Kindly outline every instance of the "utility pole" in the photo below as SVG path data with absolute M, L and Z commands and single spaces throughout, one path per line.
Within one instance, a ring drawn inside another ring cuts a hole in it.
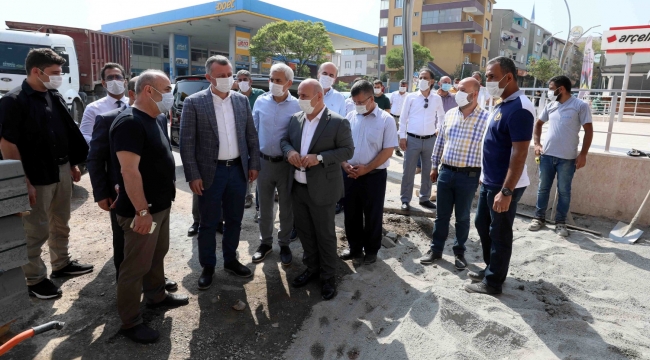
M 413 4 L 415 0 L 403 0 L 402 29 L 403 42 L 404 64 L 404 73 L 406 78 L 408 89 L 413 89 L 413 83 L 414 61 L 413 55 L 412 24 Z

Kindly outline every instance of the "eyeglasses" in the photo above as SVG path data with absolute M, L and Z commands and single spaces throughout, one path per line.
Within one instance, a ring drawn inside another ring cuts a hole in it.
M 123 81 L 124 79 L 125 78 L 121 75 L 107 75 L 106 77 L 106 81 L 110 81 L 114 80 Z
M 430 99 L 426 98 L 423 100 L 425 101 L 424 108 L 426 109 L 428 108 L 428 104 L 429 100 Z
M 372 97 L 374 96 L 371 96 L 369 97 L 364 100 L 360 102 L 354 102 L 355 105 L 363 105 Z

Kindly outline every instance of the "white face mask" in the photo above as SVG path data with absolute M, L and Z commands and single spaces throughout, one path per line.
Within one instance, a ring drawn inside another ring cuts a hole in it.
M 242 81 L 238 83 L 239 88 L 241 91 L 242 92 L 248 92 L 246 91 L 250 90 L 250 83 L 247 81 Z
M 468 98 L 469 94 L 462 91 L 458 91 L 455 96 L 455 100 L 459 107 L 460 108 L 462 108 L 470 104 L 471 102 Z
M 406 92 L 407 88 L 408 87 L 400 87 L 399 90 L 399 92 L 403 93 Z
M 488 92 L 492 97 L 496 98 L 501 97 L 505 89 L 505 86 L 504 88 L 500 88 L 499 86 L 499 82 L 504 79 L 507 75 L 504 75 L 504 76 L 501 80 L 497 81 L 492 81 L 486 82 L 486 88 Z M 509 81 L 506 85 L 506 87 L 509 83 Z
M 269 89 L 273 96 L 280 97 L 284 96 L 285 94 L 285 92 L 283 88 L 283 85 L 280 85 L 275 83 L 269 82 Z
M 367 109 L 366 105 L 355 105 L 356 111 L 357 113 L 362 115 L 368 112 Z
M 376 89 L 375 87 L 374 92 L 375 95 L 379 95 L 383 92 L 382 91 L 381 89 Z
M 555 92 L 551 90 L 550 89 L 547 93 L 547 96 L 550 102 L 556 101 L 556 100 L 558 96 L 559 95 L 555 95 Z
M 44 71 L 39 69 L 44 75 L 48 76 L 49 80 L 48 82 L 44 82 L 39 77 L 39 79 L 47 89 L 57 89 L 61 86 L 63 81 L 63 77 L 59 75 L 49 75 L 44 72 Z
M 123 95 L 125 90 L 124 81 L 114 80 L 106 82 L 108 92 L 111 94 L 116 95 Z
M 174 100 L 173 94 L 171 92 L 167 93 L 161 93 L 156 89 L 152 87 L 155 91 L 162 95 L 162 100 L 157 102 L 151 98 L 156 104 L 160 113 L 167 114 L 172 107 Z
M 324 75 L 321 74 L 319 80 L 319 82 L 323 88 L 324 89 L 330 89 L 334 82 L 334 78 Z
M 213 85 L 214 87 L 217 91 L 225 93 L 230 91 L 234 83 L 234 79 L 232 77 L 222 78 L 215 78 L 210 75 L 209 76 L 216 81 L 216 85 L 217 86 Z
M 424 79 L 420 79 L 418 83 L 418 87 L 420 91 L 424 91 L 429 90 L 429 80 Z
M 311 101 L 317 96 L 315 96 L 311 99 L 304 99 L 306 100 L 300 99 L 299 102 L 299 106 L 303 112 L 307 115 L 311 115 L 312 114 L 314 110 L 314 106 L 311 105 Z

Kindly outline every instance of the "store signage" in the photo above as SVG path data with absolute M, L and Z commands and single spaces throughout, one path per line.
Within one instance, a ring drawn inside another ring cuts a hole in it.
M 235 9 L 235 1 L 237 0 L 227 0 L 229 1 L 225 1 L 217 2 L 216 7 L 216 11 L 218 12 L 222 12 L 229 9 Z
M 650 52 L 650 25 L 640 25 L 642 26 L 613 27 L 608 31 L 603 31 L 603 40 L 601 44 L 601 49 L 605 50 L 609 53 L 636 52 Z
M 243 37 L 237 37 L 236 42 L 237 49 L 245 50 L 249 50 L 249 46 L 250 46 L 249 42 L 249 38 Z

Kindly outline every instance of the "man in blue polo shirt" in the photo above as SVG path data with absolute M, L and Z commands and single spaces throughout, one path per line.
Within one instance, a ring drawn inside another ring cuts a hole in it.
M 498 57 L 489 61 L 486 69 L 487 89 L 491 97 L 500 97 L 503 101 L 496 106 L 489 119 L 483 145 L 483 159 L 482 163 L 483 177 L 475 220 L 475 224 L 481 240 L 486 267 L 484 271 L 467 275 L 474 282 L 465 286 L 466 291 L 471 293 L 500 294 L 507 275 L 512 251 L 513 234 L 512 227 L 516 213 L 517 203 L 525 191 L 525 187 L 516 187 L 525 167 L 525 163 L 533 131 L 534 117 L 532 111 L 533 105 L 517 85 L 517 70 L 513 61 L 505 57 Z

